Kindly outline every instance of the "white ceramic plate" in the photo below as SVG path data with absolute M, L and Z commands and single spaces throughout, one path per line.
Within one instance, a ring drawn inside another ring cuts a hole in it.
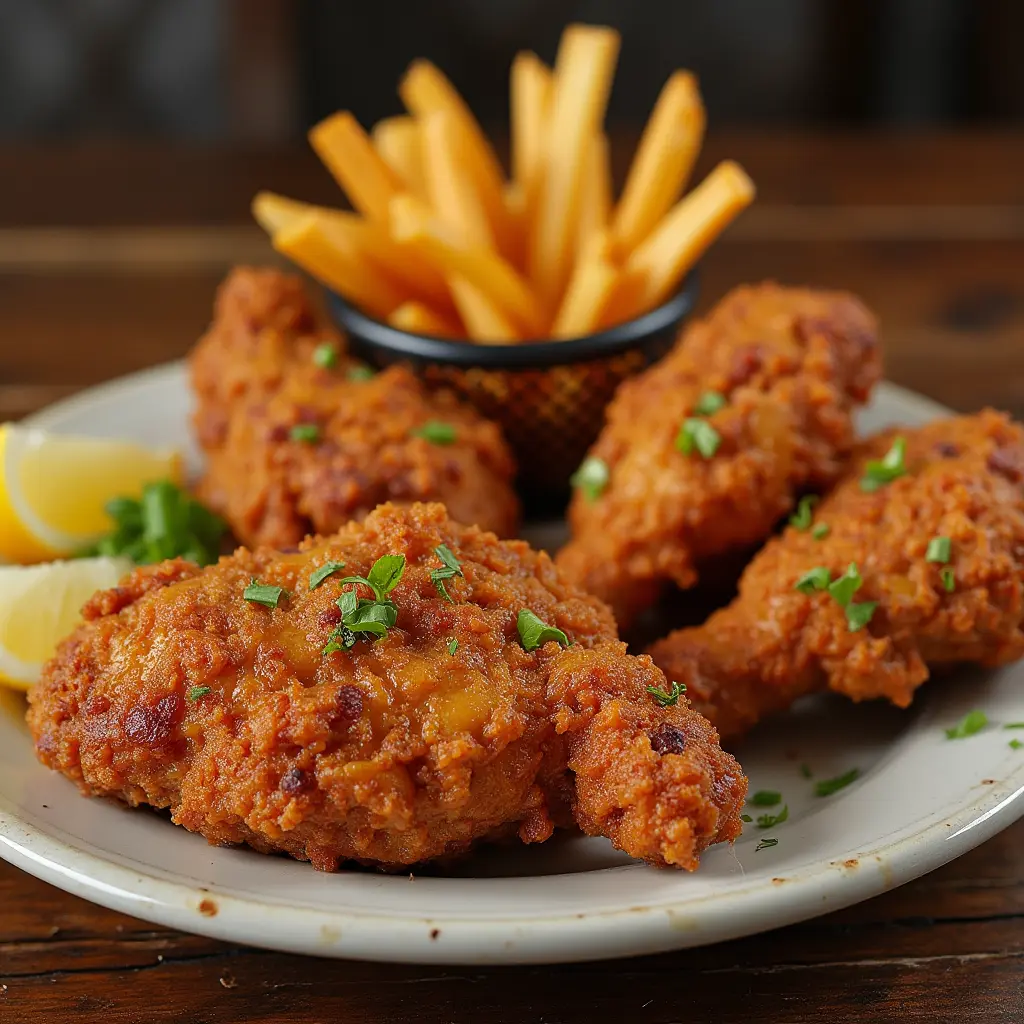
M 223 939 L 318 955 L 415 962 L 474 963 L 553 962 L 648 953 L 737 937 L 808 918 L 878 894 L 937 867 L 985 840 L 1024 813 L 1024 751 L 1013 751 L 1001 723 L 1024 720 L 1024 666 L 990 673 L 969 672 L 927 687 L 909 714 L 881 705 L 853 705 L 836 698 L 815 698 L 755 734 L 737 751 L 755 789 L 780 789 L 790 810 L 787 823 L 764 832 L 751 825 L 736 846 L 713 848 L 696 874 L 651 869 L 617 854 L 604 840 L 562 837 L 542 846 L 483 850 L 447 874 L 388 877 L 362 870 L 322 875 L 307 865 L 237 849 L 217 849 L 155 814 L 82 798 L 70 782 L 38 765 L 33 755 L 20 697 L 8 695 L 0 712 L 0 855 L 27 871 L 80 896 L 141 918 Z M 39 414 L 32 422 L 51 429 L 188 446 L 188 399 L 182 367 L 171 365 L 97 388 Z M 887 385 L 863 419 L 867 430 L 892 422 L 919 423 L 943 411 L 931 402 Z M 973 707 L 985 710 L 992 725 L 969 739 L 949 742 L 942 731 Z M 806 763 L 820 780 L 859 767 L 859 781 L 828 798 L 818 797 L 800 769 Z M 778 840 L 777 846 L 757 850 L 766 835 Z

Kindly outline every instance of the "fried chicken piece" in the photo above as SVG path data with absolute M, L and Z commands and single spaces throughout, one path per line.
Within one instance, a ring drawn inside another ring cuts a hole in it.
M 216 844 L 246 843 L 262 852 L 282 851 L 328 871 L 349 859 L 392 868 L 461 852 L 477 841 L 518 834 L 525 842 L 543 841 L 572 818 L 638 858 L 693 870 L 707 845 L 737 837 L 746 780 L 707 722 L 684 704 L 662 708 L 647 687 L 668 693 L 668 682 L 648 658 L 628 656 L 606 606 L 566 582 L 547 555 L 449 520 L 442 505 L 383 506 L 329 539 L 308 539 L 294 555 L 242 549 L 205 570 L 178 560 L 134 571 L 118 588 L 96 595 L 85 608 L 86 621 L 61 647 L 30 694 L 29 721 L 41 761 L 75 780 L 84 792 L 172 810 L 173 820 Z M 369 576 L 378 557 L 404 555 L 404 573 L 389 595 L 398 616 L 383 638 L 356 639 L 348 649 L 323 651 L 339 630 L 344 574 Z M 564 649 L 553 639 L 528 652 L 516 627 L 522 608 L 564 633 L 572 645 Z M 445 601 L 430 574 L 444 565 L 436 550 L 443 543 L 454 553 L 462 572 L 443 581 L 452 602 Z M 246 600 L 242 594 L 251 580 L 285 590 L 275 608 Z M 311 590 L 311 576 L 329 561 L 345 565 Z
M 916 430 L 892 430 L 864 442 L 844 481 L 815 510 L 814 522 L 829 527 L 825 538 L 791 527 L 767 545 L 744 572 L 736 600 L 699 627 L 679 631 L 653 645 L 649 653 L 670 678 L 686 684 L 691 701 L 728 739 L 744 732 L 766 715 L 783 709 L 801 695 L 828 688 L 858 700 L 883 697 L 904 708 L 934 667 L 964 663 L 996 666 L 1024 657 L 1024 429 L 989 409 L 979 414 L 938 421 Z M 853 563 L 863 580 L 846 608 L 828 591 L 795 589 L 796 582 L 818 566 L 827 568 L 833 581 Z M 906 442 L 906 474 L 870 493 L 861 488 L 869 460 L 880 460 L 900 437 Z M 858 628 L 861 615 L 871 619 Z
M 338 333 L 319 323 L 298 278 L 272 270 L 234 270 L 219 291 L 213 324 L 190 358 L 191 380 L 198 400 L 194 420 L 197 437 L 207 456 L 207 469 L 197 491 L 202 501 L 225 517 L 242 543 L 290 547 L 310 533 L 330 533 L 385 501 L 444 501 L 454 518 L 508 535 L 516 531 L 520 507 L 511 485 L 515 464 L 498 428 L 447 392 L 429 393 L 409 369 L 395 366 L 364 380 L 348 379 L 353 367 Z M 323 345 L 333 345 L 338 363 L 332 367 L 318 366 L 313 354 Z
M 571 540 L 557 558 L 568 577 L 611 605 L 622 629 L 644 608 L 655 601 L 666 582 L 686 589 L 696 584 L 699 564 L 762 541 L 803 490 L 824 488 L 836 479 L 854 442 L 852 414 L 881 375 L 874 317 L 853 296 L 764 285 L 740 287 L 725 297 L 706 319 L 692 324 L 664 361 L 622 385 L 608 409 L 606 426 L 589 454 L 607 465 L 609 480 L 598 497 L 579 489 L 570 505 Z M 700 416 L 701 397 L 710 394 L 726 398 L 721 408 L 702 416 L 719 438 L 714 452 L 684 454 L 679 447 L 680 428 L 691 418 Z

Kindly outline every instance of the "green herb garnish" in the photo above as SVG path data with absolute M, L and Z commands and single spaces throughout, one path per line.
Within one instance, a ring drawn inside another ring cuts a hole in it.
M 375 375 L 374 370 L 367 366 L 363 365 L 358 365 L 350 367 L 346 374 L 347 380 L 354 382 L 364 382 L 372 379 Z
M 605 489 L 609 481 L 610 473 L 607 463 L 602 459 L 596 456 L 587 456 L 570 479 L 571 486 L 580 491 L 588 501 L 593 502 L 599 498 Z
M 368 634 L 377 639 L 384 637 L 397 621 L 397 606 L 387 596 L 397 585 L 403 576 L 406 562 L 404 555 L 384 555 L 375 561 L 367 576 L 349 576 L 342 579 L 339 584 L 363 585 L 372 591 L 373 598 L 359 597 L 354 588 L 343 592 L 336 602 L 342 614 L 342 622 L 331 634 L 322 654 L 326 655 L 338 650 L 348 650 L 354 645 L 359 634 Z
M 411 431 L 412 436 L 420 437 L 433 444 L 440 446 L 447 446 L 453 444 L 456 439 L 456 429 L 452 424 L 437 420 L 431 420 L 416 428 Z
M 889 450 L 881 460 L 871 460 L 866 463 L 864 475 L 861 479 L 860 484 L 862 491 L 870 493 L 878 490 L 883 486 L 902 476 L 907 473 L 905 462 L 906 450 L 906 441 L 904 437 L 897 437 Z
M 447 650 L 449 655 L 454 656 L 459 646 L 459 642 L 457 638 L 453 638 L 447 646 Z
M 941 536 L 936 536 L 930 540 L 926 552 L 926 561 L 930 563 L 937 563 L 944 564 L 950 562 L 951 552 L 951 541 L 949 537 Z
M 819 566 L 810 570 L 798 579 L 794 585 L 794 589 L 806 594 L 810 594 L 816 591 L 823 591 L 830 586 L 830 572 L 828 568 L 823 566 Z
M 276 609 L 282 597 L 289 597 L 288 592 L 281 586 L 260 584 L 254 576 L 243 592 L 243 599 L 248 602 L 262 605 L 268 608 Z
M 320 426 L 310 423 L 300 423 L 292 426 L 289 432 L 290 439 L 297 442 L 312 444 L 320 440 Z
M 329 577 L 345 568 L 345 562 L 328 561 L 313 572 L 310 577 L 309 584 L 309 590 L 312 591 L 318 587 Z
M 701 394 L 693 410 L 694 414 L 698 416 L 710 416 L 719 411 L 727 405 L 727 399 L 722 393 L 709 390 Z
M 753 818 L 748 814 L 741 814 L 740 817 L 741 821 L 745 823 L 753 823 Z
M 653 686 L 647 686 L 647 691 L 661 707 L 666 707 L 673 706 L 677 704 L 680 695 L 686 691 L 686 686 L 672 680 L 669 690 L 665 691 Z
M 954 592 L 956 583 L 955 573 L 953 569 L 949 567 L 944 567 L 940 572 L 940 579 L 944 588 L 948 592 Z
M 871 620 L 879 602 L 868 601 L 857 603 L 851 603 L 847 605 L 845 611 L 849 632 L 857 632 L 866 626 Z
M 759 852 L 765 849 L 772 848 L 778 845 L 778 839 L 769 837 L 762 839 L 755 848 L 755 852 Z
M 1024 744 L 1018 739 L 1015 738 L 1010 740 L 1008 746 L 1014 750 L 1018 750 L 1024 748 Z
M 139 564 L 149 564 L 180 556 L 203 566 L 217 561 L 226 524 L 171 481 L 164 480 L 145 484 L 140 498 L 118 497 L 107 503 L 105 510 L 115 525 L 110 533 L 82 552 L 81 556 L 124 556 Z
M 830 779 L 819 781 L 815 787 L 815 792 L 818 797 L 825 797 L 830 796 L 849 785 L 859 777 L 860 773 L 859 768 L 854 768 L 841 775 Z
M 1003 729 L 1010 730 L 1024 729 L 1024 722 L 1011 722 L 1003 725 Z
M 987 715 L 981 710 L 972 710 L 965 715 L 956 725 L 945 730 L 946 737 L 951 740 L 967 738 L 979 732 L 987 726 L 988 722 Z
M 782 810 L 775 815 L 769 814 L 765 814 L 758 817 L 757 822 L 757 827 L 763 829 L 771 828 L 778 824 L 785 822 L 788 818 L 788 806 L 783 806 Z
M 855 563 L 850 563 L 846 572 L 828 585 L 828 592 L 839 605 L 843 607 L 849 605 L 854 595 L 862 586 L 863 580 Z
M 522 609 L 519 613 L 517 621 L 517 628 L 521 645 L 528 652 L 536 650 L 546 642 L 554 640 L 564 647 L 569 646 L 569 641 L 566 635 L 561 629 L 549 625 L 545 623 L 529 609 Z
M 683 423 L 676 438 L 675 445 L 678 450 L 686 455 L 690 455 L 696 450 L 705 459 L 711 459 L 720 447 L 721 437 L 717 431 L 705 420 L 697 418 L 686 418 Z
M 191 702 L 197 701 L 211 692 L 211 687 L 196 685 L 189 688 L 186 694 L 187 700 Z
M 333 343 L 325 342 L 316 347 L 313 352 L 312 358 L 315 365 L 323 369 L 330 369 L 336 366 L 338 361 L 338 349 Z
M 828 536 L 830 532 L 830 526 L 826 523 L 819 523 L 814 525 L 811 534 L 812 538 L 816 540 L 821 540 Z
M 800 771 L 803 778 L 807 779 L 811 779 L 813 775 L 812 771 L 809 765 L 803 762 L 800 767 Z
M 446 546 L 442 544 L 434 549 L 434 553 L 443 564 L 441 568 L 432 570 L 430 576 L 440 596 L 449 603 L 454 603 L 446 588 L 446 581 L 456 576 L 464 577 L 461 565 L 452 551 Z
M 813 520 L 813 506 L 818 503 L 819 499 L 816 495 L 806 495 L 800 499 L 796 510 L 789 520 L 790 525 L 795 529 L 802 532 L 807 531 L 812 526 Z
M 777 806 L 782 800 L 782 796 L 780 792 L 763 790 L 756 792 L 746 801 L 753 806 L 766 807 Z

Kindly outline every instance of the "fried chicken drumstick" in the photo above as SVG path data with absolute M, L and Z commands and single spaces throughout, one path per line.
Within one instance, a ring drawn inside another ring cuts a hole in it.
M 706 720 L 676 698 L 649 658 L 627 656 L 607 607 L 565 581 L 546 554 L 449 520 L 442 505 L 382 506 L 329 539 L 308 539 L 294 555 L 242 549 L 206 570 L 179 560 L 136 570 L 115 589 L 97 594 L 85 608 L 86 621 L 61 647 L 30 694 L 29 720 L 40 759 L 77 782 L 84 792 L 172 810 L 174 821 L 218 844 L 246 843 L 262 852 L 282 851 L 328 871 L 349 859 L 393 868 L 464 851 L 475 841 L 517 834 L 526 842 L 546 840 L 556 824 L 576 822 L 638 858 L 693 870 L 707 845 L 736 838 L 747 781 Z
M 738 598 L 699 627 L 679 631 L 656 643 L 649 653 L 670 678 L 686 684 L 691 701 L 728 739 L 743 733 L 767 714 L 784 709 L 801 695 L 828 688 L 858 700 L 883 697 L 904 708 L 934 667 L 965 662 L 995 667 L 1024 655 L 1024 430 L 999 413 L 987 412 L 935 422 L 917 430 L 892 430 L 864 442 L 842 483 L 814 509 L 813 522 L 790 527 L 758 554 L 742 576 Z
M 767 284 L 738 288 L 725 297 L 706 319 L 691 325 L 665 360 L 621 386 L 608 410 L 606 426 L 581 469 L 581 480 L 569 511 L 572 539 L 557 558 L 567 576 L 611 605 L 623 629 L 637 612 L 654 602 L 665 582 L 688 588 L 696 582 L 700 563 L 761 542 L 804 490 L 825 488 L 837 478 L 854 442 L 852 414 L 880 376 L 880 359 L 874 319 L 858 300 L 846 294 L 808 291 Z
M 286 547 L 313 533 L 330 533 L 385 501 L 437 500 L 446 504 L 454 519 L 510 536 L 516 529 L 520 507 L 511 485 L 515 464 L 498 428 L 446 392 L 430 394 L 409 370 L 395 366 L 373 376 L 348 357 L 338 333 L 318 322 L 299 278 L 273 270 L 235 269 L 218 293 L 213 324 L 190 357 L 191 380 L 198 401 L 193 423 L 208 464 L 198 492 L 203 502 L 226 518 L 240 542 Z

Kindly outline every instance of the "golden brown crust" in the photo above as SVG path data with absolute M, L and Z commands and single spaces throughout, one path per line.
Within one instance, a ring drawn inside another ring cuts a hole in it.
M 990 409 L 979 414 L 940 421 L 916 430 L 892 430 L 864 442 L 844 479 L 816 510 L 815 523 L 827 523 L 830 533 L 823 539 L 791 527 L 765 547 L 743 574 L 737 600 L 700 627 L 676 632 L 652 646 L 651 655 L 670 677 L 687 684 L 690 699 L 728 738 L 744 732 L 766 714 L 785 708 L 798 696 L 828 687 L 857 700 L 884 697 L 905 708 L 933 666 L 961 663 L 1000 664 L 1024 657 L 1024 429 Z M 834 579 L 853 562 L 865 580 L 854 601 L 879 603 L 866 629 L 851 632 L 843 608 L 825 592 L 807 595 L 794 589 L 794 582 L 815 566 L 826 566 Z M 908 474 L 870 494 L 860 488 L 866 460 L 881 458 L 898 435 L 906 438 Z M 941 577 L 944 566 L 926 560 L 927 545 L 935 537 L 949 537 L 955 589 L 948 593 Z
M 611 481 L 596 502 L 577 492 L 569 510 L 573 539 L 558 557 L 560 567 L 589 591 L 611 603 L 621 627 L 655 598 L 666 581 L 686 588 L 697 582 L 697 564 L 761 541 L 803 490 L 825 488 L 837 477 L 854 442 L 852 411 L 866 398 L 881 372 L 874 317 L 854 298 L 846 294 L 808 291 L 767 284 L 738 288 L 725 297 L 707 318 L 690 326 L 672 352 L 651 370 L 622 384 L 609 408 L 606 425 L 591 453 L 607 462 Z M 708 418 L 721 437 L 721 446 L 710 460 L 676 450 L 678 430 L 705 391 L 716 391 L 728 397 L 728 405 Z
M 310 533 L 330 533 L 386 501 L 442 500 L 456 519 L 507 535 L 515 532 L 520 507 L 511 487 L 515 464 L 498 428 L 445 391 L 430 395 L 407 368 L 393 367 L 364 382 L 347 379 L 351 364 L 337 333 L 318 322 L 298 279 L 276 271 L 239 268 L 232 272 L 219 292 L 213 324 L 190 358 L 191 378 L 198 401 L 193 423 L 207 457 L 207 469 L 198 491 L 203 501 L 226 517 L 239 540 L 250 545 L 292 546 Z M 430 421 L 442 421 L 456 429 L 453 443 L 433 444 L 415 433 Z M 331 370 L 315 366 L 312 352 L 325 341 L 339 349 L 339 364 Z M 293 440 L 290 430 L 298 424 L 316 426 L 318 437 L 313 441 Z
M 640 686 L 645 679 L 664 680 L 650 664 L 633 670 L 607 607 L 565 581 L 546 554 L 451 522 L 440 505 L 384 506 L 329 539 L 305 542 L 296 554 L 241 550 L 204 571 L 179 561 L 139 570 L 86 607 L 87 622 L 63 643 L 30 696 L 29 721 L 41 760 L 75 780 L 86 793 L 170 808 L 175 821 L 217 843 L 247 843 L 262 851 L 280 850 L 329 870 L 350 859 L 393 867 L 457 853 L 476 841 L 517 831 L 524 841 L 542 841 L 562 818 L 573 795 L 568 761 L 587 781 L 609 749 L 614 722 L 595 723 L 605 706 L 620 705 L 633 755 L 633 792 L 647 763 L 637 731 L 667 715 L 694 738 L 684 759 L 688 781 L 658 782 L 652 809 L 681 816 L 676 824 L 652 821 L 643 840 L 643 802 L 629 812 L 629 827 L 610 822 L 606 831 L 631 853 L 692 867 L 707 843 L 733 837 L 739 781 L 723 789 L 714 779 L 742 779 L 738 766 L 714 744 L 712 730 L 683 708 L 663 714 Z M 405 554 L 406 572 L 393 594 L 399 619 L 385 638 L 324 656 L 322 651 L 339 618 L 340 573 L 310 592 L 309 575 L 326 561 L 343 561 L 346 574 L 364 575 L 382 554 Z M 553 641 L 530 653 L 519 644 L 515 619 L 523 607 L 563 630 L 575 644 L 565 652 Z M 455 551 L 466 577 L 447 581 L 454 603 L 443 602 L 430 578 L 442 542 Z M 275 610 L 243 600 L 242 592 L 252 577 L 290 592 Z M 584 828 L 602 828 L 591 782 L 582 781 L 580 800 Z M 623 779 L 601 782 L 606 793 L 629 794 Z M 593 647 L 594 658 L 580 662 L 581 651 Z M 192 687 L 210 688 L 190 700 Z

